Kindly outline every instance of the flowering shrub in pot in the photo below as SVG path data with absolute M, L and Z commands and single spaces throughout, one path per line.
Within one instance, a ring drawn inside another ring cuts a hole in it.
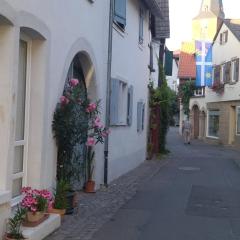
M 108 136 L 109 132 L 109 130 L 105 128 L 101 121 L 100 116 L 100 101 L 95 102 L 97 103 L 90 103 L 86 109 L 86 113 L 87 112 L 89 116 L 88 127 L 88 136 L 86 144 L 87 146 L 86 167 L 86 171 L 87 180 L 85 186 L 85 191 L 89 193 L 94 193 L 95 191 L 95 182 L 93 179 L 95 159 L 94 160 L 95 154 L 94 149 L 93 149 L 96 144 L 104 142 L 104 138 Z
M 42 190 L 33 189 L 30 187 L 26 187 L 22 188 L 23 199 L 21 202 L 21 206 L 26 209 L 27 213 L 26 214 L 26 220 L 29 222 L 37 222 L 44 218 L 44 214 L 45 214 L 49 206 L 52 202 L 52 195 L 49 191 L 44 189 Z

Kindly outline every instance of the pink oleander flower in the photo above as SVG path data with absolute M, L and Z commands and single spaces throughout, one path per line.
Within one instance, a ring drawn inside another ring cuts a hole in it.
M 94 109 L 95 111 L 97 107 L 96 103 L 90 103 L 87 108 L 86 111 L 87 112 L 89 113 L 94 111 Z
M 66 97 L 65 96 L 61 96 L 60 99 L 61 104 L 63 105 L 67 105 L 68 104 L 70 100 Z
M 94 121 L 94 127 L 101 128 L 103 128 L 103 124 L 101 123 L 101 119 L 98 117 L 96 117 Z
M 89 146 L 93 146 L 95 143 L 95 139 L 92 137 L 88 137 L 86 145 Z
M 70 81 L 70 85 L 74 87 L 78 85 L 79 84 L 79 80 L 77 79 L 71 79 Z

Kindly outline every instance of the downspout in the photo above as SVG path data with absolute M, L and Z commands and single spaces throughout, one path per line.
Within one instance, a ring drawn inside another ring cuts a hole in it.
M 106 106 L 105 125 L 108 130 L 110 126 L 110 105 L 111 85 L 111 74 L 112 54 L 112 41 L 113 27 L 112 29 L 113 21 L 113 5 L 114 7 L 113 1 L 115 0 L 110 0 L 109 17 L 109 24 L 108 43 L 108 51 L 107 70 L 107 78 L 106 97 Z M 109 137 L 108 135 L 105 139 L 104 146 L 104 184 L 107 188 L 108 184 L 108 165 L 109 145 Z

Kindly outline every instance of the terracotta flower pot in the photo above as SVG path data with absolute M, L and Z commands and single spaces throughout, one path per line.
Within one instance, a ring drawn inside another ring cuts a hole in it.
M 90 193 L 95 193 L 95 181 L 90 180 L 88 181 L 87 182 L 85 188 L 85 192 Z
M 41 221 L 44 217 L 44 212 L 35 212 L 35 213 L 28 211 L 26 217 L 26 219 L 27 221 L 32 223 Z
M 9 237 L 7 234 L 5 234 L 4 239 L 5 240 L 24 240 L 24 238 L 19 238 L 21 239 L 17 238 L 19 239 Z
M 66 209 L 58 209 L 52 208 L 47 211 L 50 213 L 59 214 L 61 217 L 62 220 L 66 212 Z

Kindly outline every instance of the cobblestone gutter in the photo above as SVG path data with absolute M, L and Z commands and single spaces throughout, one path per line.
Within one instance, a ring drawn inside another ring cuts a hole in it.
M 91 194 L 79 193 L 79 203 L 76 209 L 74 214 L 70 216 L 65 216 L 65 218 L 60 229 L 55 232 L 44 240 L 60 240 L 67 239 L 72 240 L 90 240 L 95 232 L 100 229 L 103 224 L 110 220 L 117 211 L 120 208 L 135 195 L 137 191 L 141 184 L 149 179 L 159 172 L 162 166 L 164 166 L 167 162 L 167 160 L 153 160 L 151 161 L 147 161 L 145 162 L 135 169 L 124 175 L 119 178 L 111 183 L 107 189 L 104 188 L 99 190 L 96 194 Z

